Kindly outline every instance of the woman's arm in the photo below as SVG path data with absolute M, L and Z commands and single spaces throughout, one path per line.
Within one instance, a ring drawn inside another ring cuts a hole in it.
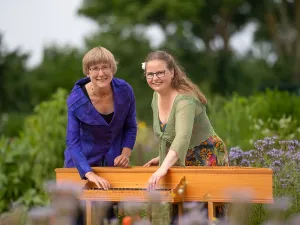
M 175 137 L 169 149 L 174 151 L 176 153 L 179 160 L 180 165 L 184 166 L 185 164 L 185 158 L 190 144 L 193 131 L 194 127 L 195 114 L 196 108 L 196 103 L 191 100 L 183 100 L 179 102 L 178 102 L 176 107 L 175 124 Z M 177 161 L 172 164 L 174 165 Z
M 178 156 L 176 152 L 170 149 L 167 155 L 159 169 L 154 173 L 153 174 L 148 181 L 148 190 L 155 190 L 157 187 L 158 189 L 159 180 L 164 176 L 165 176 L 169 168 L 173 166 L 178 160 Z
M 153 190 L 158 187 L 159 180 L 167 173 L 168 169 L 174 165 L 180 159 L 180 164 L 183 165 L 190 142 L 192 134 L 195 115 L 195 111 L 196 107 L 195 103 L 188 100 L 184 100 L 179 102 L 176 108 L 175 129 L 176 135 L 163 162 L 160 167 L 150 178 L 148 182 L 148 189 Z
M 67 149 L 70 153 L 73 161 L 80 174 L 81 178 L 85 178 L 85 174 L 88 172 L 92 171 L 92 170 L 85 156 L 81 150 L 80 137 L 80 123 L 77 117 L 75 117 L 72 111 L 68 110 L 68 119 L 67 130 L 66 141 Z
M 173 151 L 175 150 L 170 149 L 167 154 L 166 157 L 160 167 L 161 170 L 166 171 L 171 167 L 177 162 L 179 158 L 177 152 Z
M 137 130 L 136 115 L 135 99 L 134 94 L 132 88 L 130 88 L 131 99 L 130 104 L 129 110 L 125 119 L 123 129 L 122 150 L 121 155 L 117 157 L 114 161 L 114 166 L 126 167 L 129 165 L 129 161 L 131 154 L 131 152 L 134 146 L 136 139 Z
M 131 98 L 129 110 L 126 117 L 124 122 L 123 133 L 122 149 L 124 149 L 124 153 L 128 153 L 128 149 L 132 150 L 134 146 L 136 139 L 137 131 L 136 112 L 136 107 L 134 94 L 132 89 L 130 89 L 130 92 Z M 127 147 L 127 151 L 126 149 Z
M 72 114 L 74 113 L 69 110 L 68 111 L 68 115 L 67 136 L 66 141 L 67 147 L 71 154 L 72 159 L 82 179 L 87 178 L 90 182 L 94 182 L 98 187 L 99 188 L 103 188 L 107 190 L 110 186 L 110 184 L 104 179 L 95 174 L 92 170 L 85 156 L 81 150 L 80 137 L 80 124 L 79 120 Z

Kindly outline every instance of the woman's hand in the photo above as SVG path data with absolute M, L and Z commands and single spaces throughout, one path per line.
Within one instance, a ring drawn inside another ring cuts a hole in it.
M 85 174 L 85 176 L 89 181 L 94 183 L 96 184 L 98 188 L 102 188 L 106 190 L 108 190 L 110 187 L 110 185 L 108 181 L 103 178 L 100 177 L 93 172 L 91 171 Z
M 115 158 L 114 162 L 114 166 L 121 167 L 128 167 L 129 165 L 130 158 L 131 154 L 131 149 L 127 147 L 124 147 L 122 150 L 121 156 L 120 154 L 119 156 Z
M 154 158 L 147 162 L 143 167 L 158 166 L 159 164 L 159 157 L 155 157 L 157 158 Z
M 160 167 L 150 178 L 148 181 L 148 190 L 154 190 L 158 187 L 159 181 L 163 176 L 165 176 L 169 168 L 175 164 L 178 160 L 179 159 L 178 156 L 177 152 L 176 152 L 171 149 L 170 149 L 168 153 Z M 159 163 L 159 157 L 157 157 L 151 160 L 146 164 L 143 166 L 148 166 Z
M 167 171 L 168 170 L 161 167 L 156 171 L 156 172 L 152 174 L 152 175 L 148 181 L 148 190 L 151 191 L 156 189 L 157 187 L 158 189 L 158 185 L 161 178 L 166 175 Z
M 130 159 L 129 161 L 129 156 L 121 154 L 121 155 L 115 158 L 114 162 L 114 166 L 119 167 L 128 167 L 129 163 Z

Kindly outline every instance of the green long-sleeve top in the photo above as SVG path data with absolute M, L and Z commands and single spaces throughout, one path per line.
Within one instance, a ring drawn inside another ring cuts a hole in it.
M 194 96 L 183 94 L 178 94 L 175 99 L 173 103 L 171 111 L 164 131 L 161 130 L 159 118 L 157 99 L 157 94 L 158 93 L 154 92 L 152 101 L 153 119 L 153 127 L 155 135 L 159 138 L 159 159 L 160 165 L 166 156 L 169 149 L 171 149 L 178 153 L 179 160 L 177 164 L 181 166 L 185 166 L 185 158 L 188 150 L 193 148 L 198 145 L 209 137 L 215 134 L 214 130 L 210 122 L 206 113 L 206 106 L 203 104 Z

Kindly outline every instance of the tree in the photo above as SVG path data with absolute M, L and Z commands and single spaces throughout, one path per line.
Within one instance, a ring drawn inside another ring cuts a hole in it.
M 116 21 L 121 26 L 133 29 L 137 26 L 142 25 L 147 26 L 155 24 L 159 26 L 164 31 L 165 35 L 172 35 L 169 31 L 171 26 L 175 28 L 176 34 L 189 35 L 189 39 L 202 40 L 205 44 L 207 51 L 213 50 L 212 43 L 216 37 L 221 37 L 223 41 L 223 49 L 229 52 L 229 40 L 232 34 L 244 25 L 247 21 L 247 15 L 242 9 L 246 3 L 244 0 L 228 0 L 224 1 L 218 0 L 214 1 L 202 0 L 189 0 L 181 2 L 170 0 L 163 0 L 145 1 L 141 0 L 129 1 L 102 1 L 90 0 L 83 3 L 79 13 L 95 21 L 101 26 L 114 26 Z
M 26 86 L 26 80 L 28 77 L 28 73 L 26 65 L 29 55 L 25 53 L 21 53 L 18 49 L 11 51 L 7 51 L 4 46 L 1 34 L 0 37 L 0 87 L 1 91 L 0 100 L 0 113 L 11 111 L 15 112 L 22 111 L 26 111 L 30 110 L 28 98 L 28 86 Z
M 292 81 L 300 84 L 300 66 L 299 62 L 300 58 L 300 0 L 265 0 L 261 2 L 253 0 L 248 0 L 249 5 L 255 10 L 252 11 L 251 18 L 259 22 L 259 26 L 255 36 L 256 38 L 256 42 L 271 42 L 272 51 L 277 57 L 274 67 L 274 71 L 278 77 L 285 81 Z
M 158 48 L 167 50 L 171 52 L 186 69 L 192 80 L 207 90 L 223 95 L 227 95 L 238 90 L 243 94 L 249 94 L 257 87 L 248 85 L 248 89 L 237 88 L 242 83 L 250 84 L 257 85 L 260 76 L 266 72 L 254 74 L 245 69 L 241 68 L 241 63 L 249 63 L 245 58 L 241 59 L 237 58 L 230 47 L 229 41 L 231 37 L 248 23 L 253 11 L 252 5 L 246 0 L 228 0 L 224 1 L 192 0 L 181 2 L 170 0 L 165 0 L 143 1 L 139 0 L 129 1 L 101 1 L 91 0 L 83 2 L 78 14 L 88 17 L 99 25 L 99 32 L 95 39 L 97 43 L 103 43 L 115 49 L 114 53 L 117 55 L 124 48 L 127 53 L 132 53 L 131 58 L 133 62 L 140 62 L 140 58 L 135 58 L 135 54 L 141 55 L 139 45 L 132 46 L 133 50 L 128 51 L 128 46 L 118 44 L 125 39 L 129 42 L 133 38 L 136 43 L 142 39 L 156 39 L 155 33 L 152 36 L 150 31 L 154 26 L 162 31 L 163 41 Z M 149 49 L 157 49 L 152 46 L 148 43 Z M 269 80 L 269 76 L 263 78 L 263 80 Z M 251 57 L 250 64 L 253 64 L 253 57 Z M 126 65 L 126 67 L 133 67 L 133 65 Z M 129 78 L 128 82 L 133 82 Z M 117 44 L 115 48 L 113 43 Z M 136 38 L 137 33 L 140 35 Z
M 63 47 L 53 46 L 49 46 L 44 49 L 43 54 L 43 58 L 41 64 L 34 68 L 30 72 L 30 78 L 27 80 L 32 84 L 30 88 L 30 94 L 31 104 L 35 106 L 41 102 L 48 99 L 58 88 L 62 88 L 70 91 L 75 83 L 78 79 L 84 76 L 82 71 L 81 64 L 82 57 L 83 53 L 78 49 L 74 47 L 67 46 Z

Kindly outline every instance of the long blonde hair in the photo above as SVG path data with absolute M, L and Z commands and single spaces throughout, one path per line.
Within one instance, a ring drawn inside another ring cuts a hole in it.
M 204 104 L 207 104 L 207 100 L 204 94 L 200 91 L 199 87 L 195 84 L 189 79 L 184 71 L 183 67 L 177 62 L 175 58 L 168 53 L 164 51 L 155 51 L 148 54 L 145 61 L 146 65 L 148 63 L 147 62 L 155 60 L 160 60 L 164 61 L 167 65 L 167 68 L 170 70 L 174 69 L 174 77 L 171 83 L 172 87 L 179 91 L 190 92 L 191 92 L 196 95 L 199 100 Z

